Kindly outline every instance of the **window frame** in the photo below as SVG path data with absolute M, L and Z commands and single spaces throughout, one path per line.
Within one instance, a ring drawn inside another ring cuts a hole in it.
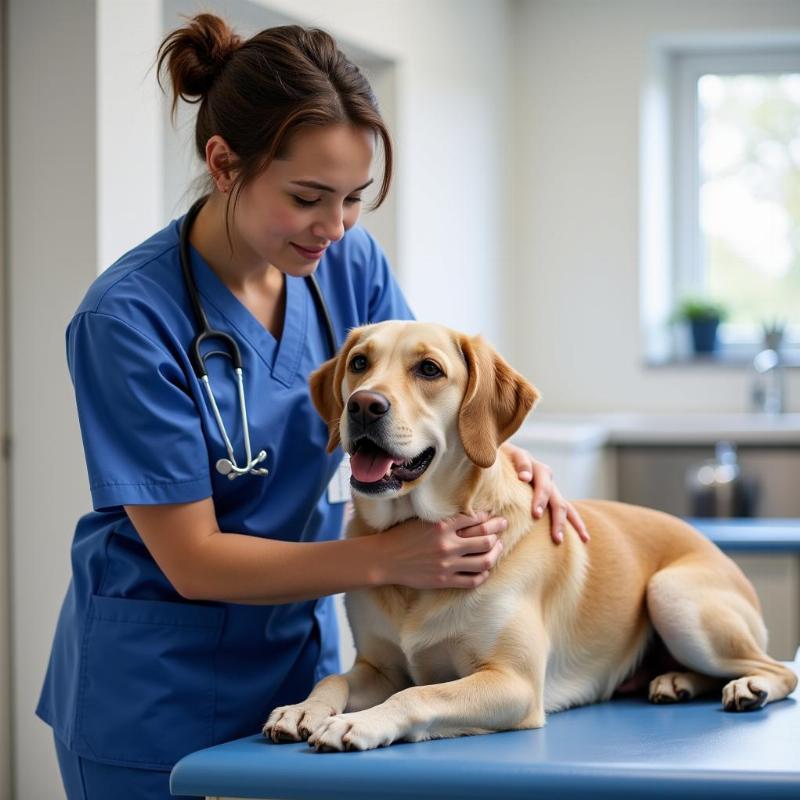
M 671 52 L 671 110 L 673 182 L 671 218 L 672 222 L 671 241 L 674 256 L 672 274 L 672 296 L 677 299 L 685 295 L 701 293 L 706 289 L 707 269 L 700 222 L 699 197 L 700 193 L 699 108 L 697 82 L 702 75 L 771 74 L 786 72 L 800 73 L 800 49 L 790 44 L 782 43 L 773 47 L 718 49 L 692 49 Z M 734 325 L 722 322 L 719 330 L 720 356 L 752 356 L 762 343 L 762 335 L 756 326 Z M 787 353 L 800 354 L 800 322 L 787 327 L 784 349 Z

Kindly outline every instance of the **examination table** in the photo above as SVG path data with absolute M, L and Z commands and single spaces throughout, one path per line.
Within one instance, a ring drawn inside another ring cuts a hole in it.
M 394 745 L 365 752 L 319 753 L 304 743 L 273 744 L 259 734 L 189 754 L 174 766 L 171 776 L 171 793 L 224 798 L 316 799 L 333 798 L 444 800 L 451 798 L 570 798 L 754 798 L 800 798 L 800 687 L 788 698 L 754 712 L 723 712 L 718 695 L 673 705 L 652 705 L 644 698 L 620 698 L 549 715 L 545 728 Z M 753 522 L 690 520 L 723 549 L 800 553 L 800 520 L 761 520 Z M 800 648 L 790 666 L 800 675 Z

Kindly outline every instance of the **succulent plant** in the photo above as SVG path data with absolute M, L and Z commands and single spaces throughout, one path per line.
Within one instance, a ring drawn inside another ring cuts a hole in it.
M 767 321 L 762 321 L 762 328 L 764 336 L 764 343 L 767 348 L 776 351 L 780 349 L 783 340 L 787 325 L 786 319 L 775 318 Z

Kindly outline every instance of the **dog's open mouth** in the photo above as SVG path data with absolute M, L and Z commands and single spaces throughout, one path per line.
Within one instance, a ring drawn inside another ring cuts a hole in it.
M 431 463 L 436 450 L 431 446 L 412 459 L 408 460 L 395 456 L 384 450 L 364 435 L 356 441 L 350 458 L 351 482 L 353 486 L 367 492 L 376 492 L 401 488 L 403 482 L 409 482 L 417 479 L 424 473 Z

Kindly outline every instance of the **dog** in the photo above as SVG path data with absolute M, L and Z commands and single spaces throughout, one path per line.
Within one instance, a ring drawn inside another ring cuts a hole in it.
M 273 709 L 261 732 L 275 743 L 305 740 L 318 751 L 366 750 L 394 743 L 543 727 L 548 713 L 609 699 L 618 691 L 644 685 L 652 702 L 680 702 L 720 688 L 725 711 L 750 711 L 788 696 L 798 684 L 796 674 L 766 654 L 767 635 L 757 594 L 737 565 L 690 525 L 663 512 L 613 501 L 587 500 L 573 502 L 592 536 L 584 545 L 567 522 L 560 547 L 550 541 L 548 513 L 536 521 L 531 517 L 532 487 L 519 480 L 508 455 L 498 447 L 516 431 L 539 398 L 539 392 L 480 336 L 470 337 L 440 325 L 392 320 L 352 329 L 339 353 L 309 376 L 312 402 L 329 427 L 329 453 L 340 444 L 351 456 L 354 514 L 345 532 L 347 538 L 372 535 L 414 517 L 435 523 L 461 512 L 489 509 L 508 520 L 501 554 L 485 582 L 472 589 L 417 589 L 392 584 L 346 593 L 345 604 L 358 655 L 350 671 L 321 679 L 303 703 Z

